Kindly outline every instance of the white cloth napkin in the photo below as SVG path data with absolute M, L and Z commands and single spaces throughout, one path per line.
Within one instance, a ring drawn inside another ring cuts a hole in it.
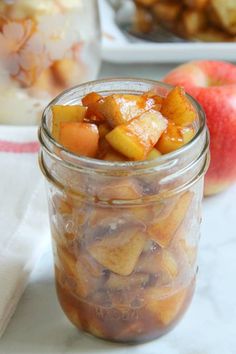
M 43 177 L 38 167 L 37 154 L 38 148 L 36 127 L 8 127 L 0 126 L 0 234 L 0 338 L 3 333 L 16 308 L 18 302 L 26 286 L 31 272 L 49 239 L 49 233 L 47 209 Z

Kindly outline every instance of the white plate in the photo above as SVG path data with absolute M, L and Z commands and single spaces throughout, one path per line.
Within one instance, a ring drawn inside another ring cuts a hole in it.
M 134 42 L 123 34 L 121 30 L 117 26 L 114 19 L 114 11 L 106 1 L 107 0 L 99 0 L 101 19 L 101 23 L 103 35 L 102 46 L 102 55 L 104 60 L 116 63 L 140 63 L 144 62 L 151 63 L 170 63 L 201 59 L 211 59 L 236 61 L 236 43 L 212 43 L 192 42 L 158 43 L 139 41 Z

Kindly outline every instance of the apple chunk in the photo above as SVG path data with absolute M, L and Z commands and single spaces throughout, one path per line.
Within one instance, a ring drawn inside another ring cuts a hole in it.
M 192 192 L 187 191 L 179 197 L 178 201 L 177 201 L 169 215 L 163 219 L 159 219 L 155 224 L 149 226 L 148 231 L 150 238 L 158 243 L 162 247 L 168 247 L 176 232 L 178 228 L 181 224 L 186 214 L 192 200 L 193 196 Z
M 143 249 L 145 242 L 145 236 L 143 232 L 136 227 L 136 228 L 124 230 L 117 234 L 108 236 L 103 238 L 99 240 L 94 240 L 87 248 L 89 252 L 96 260 L 98 262 L 106 268 L 113 272 L 124 276 L 128 275 L 132 272 L 141 253 Z
M 59 138 L 59 142 L 67 149 L 75 154 L 82 155 L 90 157 L 94 157 L 97 153 L 99 137 L 97 125 L 88 123 L 68 122 L 70 123 L 61 123 L 61 126 Z
M 191 127 L 182 127 L 178 126 L 173 122 L 169 121 L 167 129 L 164 131 L 162 135 L 158 141 L 156 146 L 159 151 L 163 154 L 165 154 L 174 151 L 178 149 L 189 142 L 194 136 L 194 129 Z
M 61 123 L 72 122 L 82 122 L 85 116 L 86 111 L 86 107 L 85 107 L 78 105 L 65 105 L 67 106 L 59 105 L 53 105 L 52 108 L 53 117 L 52 122 L 52 136 L 57 140 L 59 139 Z
M 105 97 L 103 102 L 100 106 L 99 109 L 102 113 L 105 118 L 112 127 L 126 123 L 145 112 L 145 111 L 149 110 L 156 105 L 155 99 L 151 98 L 140 95 L 118 94 L 114 94 L 109 96 Z
M 180 289 L 173 294 L 173 289 L 166 287 L 157 289 L 153 288 L 147 292 L 147 309 L 157 317 L 158 321 L 165 325 L 169 325 L 178 315 L 180 313 L 188 294 L 186 288 Z
M 151 110 L 144 113 L 139 117 L 134 119 L 127 124 L 123 124 L 118 126 L 106 135 L 106 139 L 113 148 L 125 156 L 132 160 L 144 160 L 157 142 L 163 132 L 167 126 L 167 121 L 160 113 L 156 111 Z
M 163 116 L 174 121 L 177 125 L 181 125 L 185 126 L 190 124 L 193 123 L 197 116 L 194 107 L 186 96 L 184 90 L 180 87 L 177 86 L 170 91 L 167 96 L 164 100 L 162 105 L 161 112 Z

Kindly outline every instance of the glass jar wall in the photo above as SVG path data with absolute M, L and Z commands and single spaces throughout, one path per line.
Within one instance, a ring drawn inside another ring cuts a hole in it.
M 99 337 L 111 340 L 126 342 L 140 342 L 156 338 L 169 331 L 179 320 L 188 308 L 194 291 L 197 267 L 197 258 L 203 188 L 203 179 L 208 163 L 208 137 L 203 112 L 196 102 L 192 101 L 198 113 L 197 132 L 193 140 L 182 148 L 152 161 L 128 162 L 111 162 L 75 156 L 64 149 L 51 137 L 51 104 L 78 104 L 86 93 L 93 91 L 106 95 L 113 93 L 139 94 L 154 88 L 158 94 L 165 96 L 171 87 L 166 84 L 151 81 L 128 79 L 118 79 L 92 82 L 77 87 L 61 95 L 51 103 L 45 111 L 39 135 L 41 143 L 40 166 L 48 181 L 49 209 L 54 252 L 56 284 L 59 301 L 66 315 L 76 327 Z

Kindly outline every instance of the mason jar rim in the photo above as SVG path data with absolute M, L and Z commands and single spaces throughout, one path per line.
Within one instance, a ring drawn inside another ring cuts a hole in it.
M 81 163 L 84 169 L 92 169 L 94 172 L 103 170 L 113 172 L 120 171 L 120 172 L 132 169 L 133 172 L 139 170 L 147 170 L 154 167 L 160 171 L 163 165 L 165 168 L 174 160 L 188 152 L 200 137 L 204 130 L 207 130 L 205 113 L 200 105 L 193 97 L 186 93 L 188 98 L 196 110 L 199 120 L 199 126 L 197 131 L 193 138 L 186 144 L 182 147 L 170 153 L 164 154 L 153 160 L 131 161 L 119 162 L 121 161 L 108 161 L 77 155 L 68 150 L 53 138 L 47 123 L 47 114 L 53 105 L 56 105 L 66 94 L 75 92 L 80 89 L 97 85 L 107 84 L 117 82 L 124 83 L 142 83 L 169 89 L 173 88 L 173 86 L 156 80 L 143 79 L 128 77 L 121 77 L 117 78 L 112 78 L 90 81 L 65 90 L 51 101 L 46 107 L 43 112 L 41 126 L 39 129 L 39 140 L 43 149 L 46 150 L 49 155 L 59 162 L 66 165 L 70 168 L 81 170 Z M 62 155 L 67 158 L 62 158 L 49 149 L 44 140 L 44 135 L 53 147 L 60 149 L 64 154 Z M 102 90 L 98 92 L 108 92 Z

